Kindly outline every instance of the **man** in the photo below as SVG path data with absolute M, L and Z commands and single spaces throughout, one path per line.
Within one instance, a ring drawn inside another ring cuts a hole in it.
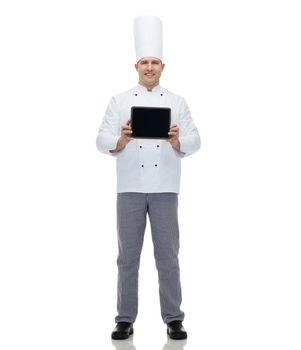
M 139 76 L 139 84 L 131 90 L 112 97 L 99 130 L 96 142 L 99 151 L 115 156 L 117 164 L 117 223 L 119 252 L 117 261 L 118 269 L 118 292 L 116 326 L 112 334 L 112 339 L 127 339 L 133 332 L 133 324 L 136 319 L 138 308 L 138 274 L 140 258 L 146 224 L 147 213 L 150 220 L 155 259 L 159 277 L 159 291 L 162 320 L 167 324 L 167 332 L 171 339 L 186 339 L 187 334 L 182 324 L 184 313 L 180 308 L 181 300 L 181 290 L 178 257 L 179 247 L 179 232 L 177 211 L 180 183 L 181 159 L 197 151 L 200 147 L 200 137 L 191 117 L 190 112 L 184 99 L 168 91 L 160 86 L 160 76 L 164 69 L 162 61 L 162 25 L 159 18 L 152 16 L 140 16 L 135 19 L 134 26 L 136 53 L 136 62 L 135 67 Z M 171 109 L 171 124 L 167 140 L 133 138 L 129 117 L 132 106 L 167 107 Z

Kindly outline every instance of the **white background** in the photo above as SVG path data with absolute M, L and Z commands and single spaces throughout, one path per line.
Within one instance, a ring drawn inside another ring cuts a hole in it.
M 115 160 L 98 152 L 95 145 L 97 131 L 111 96 L 134 86 L 137 82 L 133 36 L 133 20 L 136 15 L 153 14 L 160 16 L 164 26 L 164 59 L 166 66 L 161 82 L 162 86 L 186 98 L 202 140 L 201 151 L 183 160 L 182 184 L 179 205 L 181 236 L 180 260 L 186 328 L 189 334 L 185 350 L 210 349 L 300 349 L 301 309 L 300 261 L 301 207 L 300 164 L 301 28 L 298 1 L 233 1 L 212 0 L 204 1 L 79 1 L 73 0 L 25 1 L 3 0 L 0 7 L 0 83 L 1 221 L 0 264 L 1 272 L 0 349 L 131 349 L 142 350 L 183 349 L 183 344 L 167 343 L 166 330 L 160 316 L 157 278 L 148 226 L 141 260 L 139 313 L 132 344 L 112 344 L 110 338 L 116 312 L 117 247 L 115 218 Z

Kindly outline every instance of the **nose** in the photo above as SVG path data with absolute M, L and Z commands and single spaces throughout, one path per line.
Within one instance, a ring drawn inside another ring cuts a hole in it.
M 149 63 L 147 68 L 150 72 L 152 69 L 152 65 L 153 64 Z

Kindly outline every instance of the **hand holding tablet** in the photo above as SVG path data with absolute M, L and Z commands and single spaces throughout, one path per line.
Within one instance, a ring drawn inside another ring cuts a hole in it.
M 179 128 L 177 124 L 174 124 L 170 126 L 169 137 L 168 141 L 171 145 L 172 147 L 178 151 L 180 151 L 181 145 L 180 146 L 179 135 Z

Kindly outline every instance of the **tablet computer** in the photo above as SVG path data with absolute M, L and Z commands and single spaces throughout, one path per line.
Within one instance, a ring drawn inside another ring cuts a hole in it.
M 131 119 L 132 137 L 137 138 L 155 138 L 166 139 L 169 137 L 168 134 L 170 128 L 171 114 L 171 109 L 164 107 L 152 107 L 136 106 L 132 106 L 131 109 Z

